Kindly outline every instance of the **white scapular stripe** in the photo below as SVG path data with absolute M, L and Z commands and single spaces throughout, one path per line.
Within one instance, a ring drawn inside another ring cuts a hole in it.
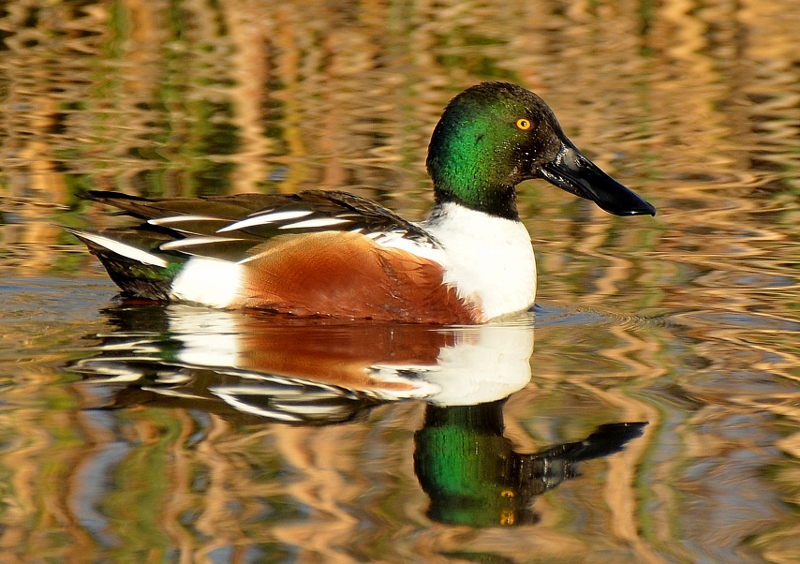
M 160 248 L 163 250 L 179 250 L 186 247 L 209 244 L 228 242 L 244 240 L 242 239 L 236 239 L 221 237 L 207 236 L 209 237 L 194 237 L 172 241 L 162 244 Z
M 220 219 L 208 216 L 192 215 L 182 215 L 180 216 L 176 216 L 152 219 L 148 220 L 147 223 L 152 225 L 161 226 L 167 224 L 195 221 L 220 221 Z
M 286 225 L 280 226 L 279 229 L 300 229 L 321 227 L 325 227 L 345 223 L 350 223 L 351 220 L 330 217 L 332 218 L 322 218 L 312 219 Z
M 80 232 L 81 237 L 89 240 L 117 254 L 142 263 L 162 267 L 168 267 L 168 262 L 139 248 L 115 240 L 95 233 Z
M 314 212 L 307 210 L 293 210 L 289 211 L 267 213 L 250 217 L 227 226 L 218 230 L 217 232 L 223 232 L 235 230 L 253 226 L 262 225 L 304 217 Z
M 393 232 L 379 232 L 375 234 L 367 234 L 366 236 L 371 238 L 379 245 L 383 247 L 396 249 L 405 251 L 420 257 L 431 260 L 439 264 L 444 266 L 447 260 L 447 256 L 444 250 L 427 242 L 418 241 L 404 237 L 405 232 Z

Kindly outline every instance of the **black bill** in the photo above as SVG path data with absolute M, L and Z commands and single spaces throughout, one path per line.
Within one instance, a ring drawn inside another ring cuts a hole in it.
M 656 208 L 632 191 L 609 176 L 587 158 L 576 148 L 567 142 L 562 144 L 562 148 L 553 161 L 540 166 L 541 177 L 558 187 L 577 196 L 594 201 L 601 209 L 616 215 L 656 215 Z

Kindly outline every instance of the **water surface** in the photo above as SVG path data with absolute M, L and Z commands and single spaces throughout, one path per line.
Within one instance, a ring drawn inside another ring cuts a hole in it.
M 9 561 L 388 562 L 510 561 L 515 562 L 796 562 L 800 553 L 798 511 L 800 432 L 798 277 L 800 114 L 800 12 L 790 0 L 738 3 L 529 2 L 514 8 L 503 2 L 380 3 L 366 2 L 69 3 L 29 1 L 9 3 L 2 11 L 0 177 L 0 548 Z M 540 272 L 537 308 L 518 320 L 478 330 L 300 322 L 190 308 L 121 303 L 100 265 L 57 225 L 103 228 L 124 221 L 76 197 L 84 189 L 112 189 L 156 197 L 341 188 L 372 198 L 413 219 L 422 218 L 432 199 L 424 162 L 428 138 L 444 105 L 456 92 L 481 80 L 510 80 L 539 92 L 554 109 L 569 137 L 600 166 L 658 207 L 656 218 L 617 218 L 539 181 L 521 186 L 519 207 L 534 240 Z

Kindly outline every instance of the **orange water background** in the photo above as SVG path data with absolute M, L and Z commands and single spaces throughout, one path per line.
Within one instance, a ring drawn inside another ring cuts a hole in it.
M 0 477 L 0 561 L 243 561 L 265 554 L 262 561 L 351 562 L 451 561 L 458 554 L 486 554 L 516 562 L 797 561 L 800 434 L 798 244 L 800 240 L 800 10 L 792 0 L 613 2 L 313 2 L 40 2 L 8 2 L 0 13 L 0 323 Z M 57 225 L 103 227 L 119 220 L 75 197 L 83 189 L 113 189 L 141 195 L 192 195 L 259 191 L 292 193 L 307 188 L 344 189 L 373 198 L 412 219 L 422 218 L 432 199 L 424 162 L 429 135 L 446 102 L 461 89 L 483 80 L 510 80 L 536 91 L 552 106 L 571 140 L 604 169 L 657 206 L 657 218 L 617 218 L 538 181 L 521 188 L 520 209 L 538 252 L 540 307 L 530 385 L 510 398 L 505 411 L 507 438 L 530 452 L 549 441 L 577 439 L 607 420 L 648 420 L 645 438 L 535 503 L 542 520 L 533 527 L 477 529 L 432 523 L 424 515 L 427 499 L 416 483 L 410 455 L 425 405 L 407 402 L 378 407 L 366 420 L 323 428 L 242 424 L 181 409 L 142 407 L 100 414 L 81 409 L 83 397 L 64 364 L 82 354 L 85 338 L 108 330 L 102 312 L 115 292 L 99 265 Z M 265 517 L 251 499 L 270 499 L 275 511 Z

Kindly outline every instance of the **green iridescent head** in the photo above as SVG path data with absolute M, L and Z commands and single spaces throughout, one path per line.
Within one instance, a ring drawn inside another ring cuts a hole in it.
M 604 210 L 620 215 L 655 214 L 655 208 L 604 173 L 577 150 L 564 134 L 552 110 L 535 94 L 511 83 L 489 82 L 469 88 L 454 98 L 447 107 L 435 129 L 429 147 L 427 167 L 433 181 L 437 203 L 454 202 L 475 210 L 514 220 L 518 219 L 515 186 L 526 179 L 541 178 L 576 195 L 593 200 Z

